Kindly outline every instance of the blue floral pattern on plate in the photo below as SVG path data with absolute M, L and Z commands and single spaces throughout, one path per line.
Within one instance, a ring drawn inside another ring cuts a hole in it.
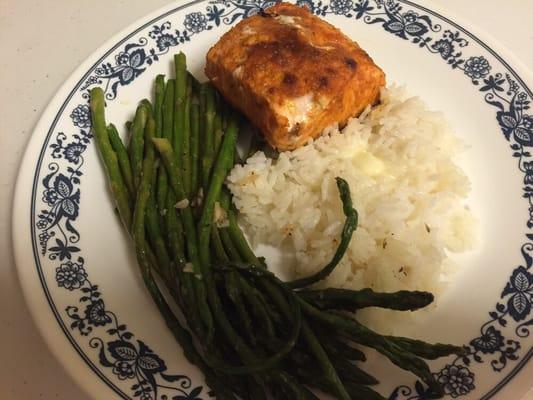
M 97 285 L 90 281 L 79 245 L 80 235 L 74 224 L 79 215 L 81 179 L 83 175 L 84 153 L 92 139 L 89 106 L 85 104 L 79 104 L 70 111 L 73 133 L 58 132 L 47 149 L 54 160 L 47 165 L 48 172 L 41 182 L 40 194 L 43 207 L 36 215 L 35 228 L 41 255 L 57 263 L 55 277 L 57 286 L 71 292 L 80 291 L 79 305 L 70 305 L 65 310 L 70 320 L 70 329 L 90 338 L 90 346 L 97 351 L 100 365 L 111 370 L 119 380 L 131 382 L 129 398 L 141 400 L 198 400 L 211 396 L 205 387 L 194 385 L 188 376 L 168 373 L 166 363 L 141 340 L 135 338 L 114 312 L 108 310 Z M 396 0 L 317 0 L 297 0 L 297 4 L 320 16 L 335 15 L 382 27 L 385 31 L 438 56 L 453 69 L 460 71 L 476 86 L 486 102 L 496 110 L 495 117 L 523 176 L 523 196 L 528 202 L 530 216 L 526 224 L 528 229 L 533 228 L 533 164 L 529 148 L 533 146 L 533 116 L 528 114 L 531 96 L 512 74 L 506 71 L 493 71 L 493 67 L 483 55 L 463 55 L 470 43 L 460 30 L 443 29 L 436 14 L 431 14 L 406 1 Z M 533 275 L 530 271 L 532 263 L 533 234 L 525 234 L 527 240 L 521 247 L 523 262 L 514 269 L 500 294 L 500 298 L 475 337 L 465 346 L 467 354 L 451 361 L 434 374 L 449 397 L 456 398 L 475 390 L 476 377 L 469 367 L 474 363 L 488 362 L 493 371 L 501 373 L 511 361 L 517 361 L 522 339 L 528 337 L 533 320 L 531 313 L 533 290 Z M 217 0 L 206 2 L 204 10 L 186 13 L 179 29 L 174 29 L 170 21 L 163 21 L 152 25 L 147 38 L 142 37 L 136 42 L 126 43 L 121 50 L 95 67 L 78 89 L 87 101 L 89 89 L 95 85 L 104 87 L 107 101 L 115 99 L 119 88 L 130 84 L 164 54 L 204 32 L 222 25 L 232 25 L 241 19 L 257 14 L 277 2 L 268 0 Z M 417 400 L 429 398 L 429 394 L 419 381 L 412 386 L 399 386 L 388 396 L 392 400 Z

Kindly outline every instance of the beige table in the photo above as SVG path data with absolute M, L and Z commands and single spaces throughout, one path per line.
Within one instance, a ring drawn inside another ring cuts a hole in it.
M 2 173 L 0 179 L 0 400 L 62 399 L 67 400 L 88 400 L 87 396 L 76 386 L 48 350 L 31 320 L 21 295 L 11 251 L 10 226 L 12 194 L 17 171 L 25 146 L 40 115 L 47 103 L 76 66 L 112 35 L 148 12 L 168 3 L 168 0 L 0 0 L 0 169 Z M 476 26 L 490 34 L 517 55 L 526 66 L 533 71 L 533 0 L 472 0 L 447 0 L 434 3 L 456 15 L 476 32 Z M 497 399 L 515 400 L 503 393 Z M 533 381 L 533 367 L 526 371 Z M 425 0 L 415 0 L 421 4 L 430 3 Z M 107 17 L 101 17 L 104 8 Z

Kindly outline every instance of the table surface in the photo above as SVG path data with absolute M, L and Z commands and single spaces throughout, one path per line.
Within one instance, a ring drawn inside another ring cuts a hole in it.
M 12 253 L 10 227 L 13 191 L 17 172 L 26 144 L 41 113 L 63 82 L 80 63 L 112 35 L 152 10 L 167 4 L 169 0 L 79 0 L 75 1 L 57 0 L 53 2 L 42 0 L 0 0 L 0 48 L 3 53 L 0 62 L 0 167 L 3 172 L 0 179 L 0 360 L 0 398 L 7 400 L 16 399 L 48 399 L 89 400 L 88 396 L 79 389 L 51 354 L 37 331 L 22 297 Z M 470 1 L 448 0 L 432 3 L 449 11 L 449 15 L 458 17 L 476 32 L 485 31 L 512 52 L 529 70 L 533 71 L 533 31 L 530 26 L 533 15 L 533 1 L 509 0 L 504 3 L 498 0 Z M 533 399 L 533 389 L 525 398 Z M 422 4 L 430 3 L 425 0 L 414 0 Z

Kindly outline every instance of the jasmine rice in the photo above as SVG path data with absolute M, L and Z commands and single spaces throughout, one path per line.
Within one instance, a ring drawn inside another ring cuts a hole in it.
M 244 229 L 254 245 L 261 243 L 280 247 L 294 262 L 284 264 L 289 276 L 295 278 L 309 275 L 328 263 L 337 247 L 344 220 L 335 177 L 340 176 L 349 183 L 354 204 L 359 214 L 359 226 L 343 259 L 335 270 L 320 286 L 357 289 L 368 287 L 378 291 L 423 290 L 438 294 L 449 270 L 448 252 L 462 252 L 472 247 L 475 240 L 476 221 L 464 203 L 470 189 L 470 183 L 463 171 L 454 163 L 454 157 L 464 150 L 464 145 L 453 133 L 441 113 L 429 111 L 419 98 L 407 96 L 403 88 L 383 89 L 381 105 L 365 111 L 360 117 L 350 120 L 344 129 L 331 128 L 319 139 L 293 151 L 280 153 L 278 160 L 268 159 L 263 152 L 257 152 L 242 166 L 238 165 L 229 174 L 228 183 Z

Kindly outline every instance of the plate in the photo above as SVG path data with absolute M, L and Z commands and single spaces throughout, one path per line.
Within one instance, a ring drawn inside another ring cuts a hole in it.
M 171 55 L 180 50 L 187 54 L 192 72 L 201 78 L 206 51 L 228 27 L 274 3 L 268 0 L 214 0 L 171 5 L 144 18 L 110 40 L 77 69 L 54 98 L 36 128 L 26 152 L 18 178 L 13 214 L 13 232 L 16 260 L 25 296 L 38 326 L 52 350 L 78 383 L 95 399 L 210 399 L 209 390 L 198 371 L 187 363 L 144 288 L 128 242 L 114 216 L 103 173 L 91 136 L 87 91 L 98 85 L 105 89 L 109 119 L 120 123 L 130 119 L 139 94 L 148 93 L 157 73 L 171 74 Z M 442 296 L 439 306 L 411 330 L 427 340 L 463 343 L 469 351 L 467 357 L 445 359 L 430 365 L 450 398 L 488 399 L 505 387 L 505 398 L 519 398 L 531 385 L 524 374 L 514 378 L 528 363 L 532 354 L 533 247 L 533 117 L 528 109 L 532 96 L 526 71 L 519 71 L 505 51 L 487 43 L 456 22 L 438 12 L 406 0 L 298 0 L 300 4 L 339 27 L 362 46 L 387 73 L 388 81 L 406 85 L 410 93 L 421 96 L 432 109 L 441 110 L 469 147 L 462 164 L 473 184 L 469 203 L 481 223 L 480 243 L 476 250 L 457 258 L 462 267 L 450 289 Z M 425 399 L 424 388 L 411 375 L 391 370 L 383 363 L 381 376 L 389 377 L 379 390 L 392 399 Z

